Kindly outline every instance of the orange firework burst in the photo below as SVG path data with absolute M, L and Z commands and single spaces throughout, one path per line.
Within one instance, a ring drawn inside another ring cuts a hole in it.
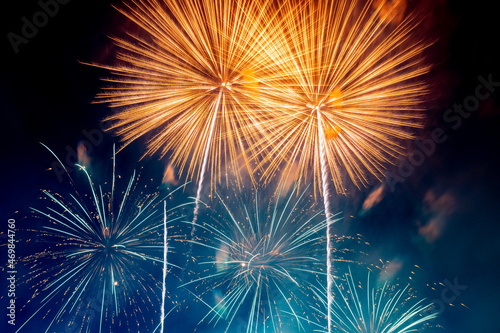
M 188 0 L 184 1 L 164 0 L 140 0 L 119 11 L 140 27 L 143 32 L 132 36 L 133 40 L 113 39 L 121 51 L 118 56 L 124 66 L 98 66 L 110 69 L 115 76 L 108 80 L 114 84 L 98 95 L 97 101 L 109 103 L 113 107 L 120 107 L 119 111 L 106 119 L 111 123 L 110 129 L 120 136 L 126 145 L 147 133 L 151 134 L 145 155 L 151 155 L 157 152 L 162 156 L 168 154 L 181 174 L 203 181 L 203 172 L 210 170 L 212 185 L 221 179 L 222 174 L 232 171 L 240 181 L 240 168 L 251 169 L 248 155 L 250 143 L 260 138 L 257 124 L 259 112 L 251 101 L 259 84 L 253 77 L 264 64 L 256 61 L 254 56 L 262 46 L 263 18 L 269 15 L 262 1 L 244 0 Z
M 323 181 L 333 181 L 336 191 L 340 193 L 345 192 L 345 180 L 349 177 L 358 188 L 367 185 L 372 178 L 381 178 L 385 165 L 404 152 L 400 140 L 414 138 L 408 129 L 421 126 L 422 109 L 421 104 L 423 96 L 428 92 L 426 86 L 419 78 L 430 70 L 424 61 L 423 52 L 429 44 L 414 37 L 419 21 L 412 15 L 402 18 L 400 23 L 386 18 L 387 3 L 383 1 L 339 1 L 290 1 L 283 4 L 279 23 L 274 24 L 269 34 L 273 39 L 266 51 L 268 55 L 273 55 L 276 64 L 258 80 L 262 87 L 259 99 L 265 101 L 268 117 L 262 125 L 270 131 L 260 143 L 260 150 L 268 155 L 261 160 L 261 165 L 266 167 L 262 177 L 266 182 L 279 171 L 283 182 L 290 177 L 305 180 L 311 173 L 314 178 L 315 190 L 326 191 L 322 183 L 322 171 L 326 177 Z

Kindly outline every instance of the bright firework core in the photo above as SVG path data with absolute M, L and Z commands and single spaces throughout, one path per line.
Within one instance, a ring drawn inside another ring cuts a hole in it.
M 327 111 L 322 113 L 328 114 L 328 111 L 333 111 L 334 110 L 340 112 L 342 108 L 342 93 L 339 89 L 335 88 L 331 92 L 324 94 L 326 93 L 315 94 L 311 96 L 304 96 L 305 99 L 311 101 L 306 104 L 307 108 L 311 109 L 311 114 L 315 111 Z M 319 110 L 326 107 L 328 109 Z
M 100 247 L 104 248 L 101 251 L 106 255 L 110 255 L 116 253 L 116 246 L 117 244 L 116 237 L 111 237 L 109 229 L 110 228 L 107 227 L 103 228 L 103 236 L 100 240 Z
M 115 245 L 112 241 L 108 239 L 107 241 L 106 239 L 103 245 L 104 246 L 104 250 L 103 250 L 105 255 L 110 255 L 115 253 Z
M 243 262 L 240 262 L 241 268 L 245 273 L 254 278 L 258 276 L 265 276 L 269 274 L 275 274 L 275 267 L 285 264 L 289 264 L 295 258 L 287 258 L 280 254 L 278 249 L 266 249 L 265 242 L 260 241 L 251 253 L 247 248 L 248 247 L 241 243 L 241 248 L 242 252 L 236 253 L 232 253 L 230 256 L 230 263 L 232 258 L 236 263 L 243 257 L 245 258 Z M 258 252 L 254 251 L 258 250 Z

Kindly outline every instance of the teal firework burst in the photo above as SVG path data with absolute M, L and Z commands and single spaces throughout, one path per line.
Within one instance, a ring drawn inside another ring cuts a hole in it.
M 112 331 L 137 332 L 138 327 L 151 332 L 160 324 L 160 309 L 162 305 L 162 270 L 164 266 L 166 243 L 164 239 L 164 217 L 171 223 L 181 218 L 177 206 L 165 211 L 160 204 L 167 199 L 171 202 L 173 192 L 165 194 L 147 184 L 141 185 L 140 174 L 133 173 L 131 177 L 122 184 L 121 178 L 115 174 L 115 159 L 113 155 L 113 176 L 110 183 L 95 185 L 87 168 L 77 165 L 83 176 L 84 185 L 76 186 L 68 172 L 74 192 L 64 194 L 44 190 L 42 198 L 48 201 L 45 208 L 31 208 L 37 220 L 29 226 L 29 232 L 34 232 L 35 236 L 28 240 L 34 250 L 23 262 L 29 271 L 24 283 L 32 288 L 34 297 L 21 309 L 31 314 L 17 331 L 26 330 L 36 322 L 41 322 L 38 332 L 108 332 Z M 172 308 L 176 307 L 172 300 Z
M 368 272 L 366 283 L 363 287 L 362 282 L 355 283 L 350 269 L 344 276 L 344 283 L 334 282 L 334 300 L 331 310 L 332 326 L 335 332 L 354 333 L 402 333 L 417 332 L 432 320 L 436 318 L 438 314 L 433 308 L 433 304 L 415 296 L 413 287 L 409 284 L 403 287 L 388 282 L 376 283 Z M 326 296 L 322 297 L 323 308 L 326 309 Z M 316 309 L 321 316 L 326 316 L 323 310 Z M 326 329 L 321 330 L 317 332 L 326 332 Z
M 306 194 L 306 190 L 298 194 L 297 187 L 287 195 L 281 191 L 272 191 L 275 195 L 268 200 L 261 200 L 255 191 L 228 195 L 223 197 L 218 193 L 216 203 L 207 210 L 208 216 L 201 216 L 196 226 L 197 232 L 193 240 L 193 254 L 196 260 L 198 275 L 183 285 L 200 301 L 209 307 L 209 311 L 199 322 L 226 325 L 225 332 L 281 332 L 288 329 L 306 331 L 309 320 L 310 305 L 319 302 L 311 291 L 311 285 L 319 278 L 326 279 L 323 256 L 325 240 L 324 231 L 326 224 L 322 209 L 318 208 L 314 202 L 314 198 Z M 336 259 L 341 260 L 340 249 Z

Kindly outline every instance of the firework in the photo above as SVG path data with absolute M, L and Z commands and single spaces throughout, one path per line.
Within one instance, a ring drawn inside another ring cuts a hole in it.
M 267 167 L 262 178 L 267 181 L 280 170 L 280 179 L 285 180 L 289 177 L 305 181 L 311 173 L 314 178 L 315 191 L 323 191 L 322 178 L 323 168 L 327 167 L 328 181 L 333 183 L 337 192 L 343 193 L 346 187 L 344 173 L 357 187 L 369 184 L 371 176 L 381 179 L 385 165 L 404 152 L 400 140 L 414 138 L 408 129 L 422 126 L 419 121 L 423 115 L 422 100 L 428 91 L 420 78 L 430 70 L 424 62 L 423 52 L 429 45 L 414 36 L 419 23 L 416 17 L 409 15 L 396 25 L 387 23 L 385 11 L 387 4 L 381 1 L 367 2 L 341 0 L 337 1 L 308 1 L 300 3 L 293 1 L 284 2 L 282 10 L 282 21 L 268 27 L 273 31 L 268 34 L 274 38 L 265 51 L 276 63 L 259 77 L 262 88 L 259 99 L 266 105 L 267 121 L 260 125 L 270 130 L 260 148 L 270 154 L 260 162 Z
M 362 287 L 361 282 L 356 285 L 349 268 L 349 273 L 344 276 L 345 280 L 343 284 L 335 283 L 335 301 L 332 308 L 333 325 L 336 332 L 355 333 L 381 333 L 385 332 L 398 333 L 416 332 L 420 328 L 436 318 L 437 314 L 433 309 L 432 303 L 426 303 L 426 299 L 419 299 L 413 295 L 413 290 L 410 284 L 402 288 L 397 285 L 392 285 L 388 282 L 378 283 L 373 281 L 368 273 L 366 286 Z M 321 316 L 326 316 L 321 310 L 317 309 Z M 326 309 L 325 296 L 322 302 Z M 374 288 L 371 283 L 375 284 Z
M 164 196 L 157 191 L 150 192 L 147 185 L 141 190 L 139 177 L 135 171 L 122 191 L 115 180 L 115 165 L 113 157 L 113 178 L 111 184 L 95 185 L 88 171 L 80 166 L 87 183 L 85 194 L 77 191 L 66 196 L 44 190 L 44 199 L 50 201 L 44 209 L 31 208 L 44 221 L 29 228 L 36 233 L 35 241 L 41 243 L 40 251 L 27 257 L 26 264 L 30 272 L 25 283 L 34 287 L 34 296 L 21 311 L 30 309 L 30 303 L 40 300 L 34 313 L 17 331 L 21 331 L 32 320 L 44 318 L 46 332 L 63 327 L 77 331 L 108 331 L 113 328 L 133 332 L 139 327 L 155 327 L 158 323 L 153 317 L 161 303 L 164 308 L 164 282 L 162 287 L 158 265 L 162 265 L 166 275 L 166 239 L 162 240 L 162 232 L 166 236 L 166 215 L 173 216 L 178 207 L 166 210 L 162 221 L 162 212 L 155 209 L 161 200 L 171 196 L 173 192 Z M 169 223 L 183 217 L 178 216 L 170 219 Z
M 266 105 L 267 118 L 260 126 L 269 130 L 258 145 L 260 165 L 265 169 L 261 177 L 266 183 L 278 172 L 282 184 L 292 179 L 300 182 L 313 178 L 314 193 L 322 193 L 327 221 L 327 234 L 330 235 L 330 183 L 338 193 L 346 193 L 346 177 L 359 188 L 368 184 L 372 178 L 381 179 L 386 164 L 396 160 L 403 151 L 402 140 L 414 138 L 408 129 L 419 127 L 423 111 L 421 102 L 428 90 L 420 78 L 430 70 L 424 62 L 423 53 L 428 44 L 413 37 L 420 21 L 411 15 L 399 20 L 389 17 L 386 1 L 340 1 L 287 1 L 283 3 L 279 22 L 271 26 L 273 40 L 266 48 L 267 55 L 276 63 L 258 79 L 262 87 L 258 99 L 262 100 L 261 105 Z M 332 287 L 331 274 L 328 274 L 328 290 Z M 327 241 L 327 254 L 331 253 L 330 242 Z
M 430 67 L 424 65 L 422 54 L 427 45 L 419 41 L 414 42 L 411 34 L 419 24 L 414 17 L 409 17 L 395 28 L 381 21 L 381 6 L 374 6 L 375 10 L 371 10 L 370 1 L 362 9 L 357 1 L 324 1 L 317 4 L 308 1 L 304 11 L 297 13 L 292 9 L 286 10 L 285 22 L 277 26 L 284 28 L 283 33 L 274 35 L 289 37 L 274 44 L 278 46 L 273 52 L 281 52 L 279 59 L 282 73 L 264 79 L 267 91 L 272 91 L 266 97 L 275 98 L 275 111 L 270 118 L 273 125 L 272 152 L 264 178 L 270 177 L 285 160 L 288 164 L 281 178 L 290 177 L 290 162 L 296 162 L 299 167 L 294 177 L 307 177 L 308 169 L 312 171 L 318 190 L 323 188 L 321 182 L 324 165 L 328 166 L 329 176 L 338 192 L 344 192 L 342 170 L 345 170 L 356 186 L 366 185 L 369 180 L 368 173 L 379 178 L 383 171 L 383 165 L 403 152 L 398 142 L 402 139 L 412 139 L 407 128 L 420 126 L 417 121 L 421 116 L 421 100 L 426 92 L 425 85 L 415 79 L 426 73 Z
M 121 51 L 117 57 L 124 65 L 115 67 L 99 66 L 109 69 L 115 77 L 110 80 L 114 85 L 98 95 L 97 101 L 109 103 L 111 107 L 120 107 L 119 111 L 106 119 L 111 123 L 110 129 L 120 136 L 125 145 L 148 133 L 152 134 L 145 155 L 150 155 L 156 152 L 163 156 L 169 153 L 174 165 L 189 179 L 195 178 L 201 185 L 206 171 L 210 172 L 212 184 L 221 179 L 221 175 L 231 171 L 240 180 L 240 168 L 252 169 L 248 158 L 249 143 L 254 141 L 260 136 L 256 125 L 259 113 L 251 100 L 259 83 L 253 77 L 264 65 L 254 58 L 262 47 L 263 18 L 270 16 L 265 9 L 265 1 L 234 0 L 212 1 L 208 0 L 162 1 L 137 1 L 121 12 L 141 28 L 142 33 L 131 36 L 133 40 L 113 39 Z
M 195 226 L 206 172 L 210 170 L 212 189 L 221 179 L 221 175 L 228 172 L 235 175 L 240 185 L 240 168 L 246 168 L 253 182 L 253 175 L 248 155 L 249 146 L 261 136 L 258 130 L 259 112 L 251 100 L 258 84 L 254 78 L 254 72 L 265 66 L 254 59 L 262 46 L 263 18 L 268 16 L 264 1 L 243 0 L 233 1 L 188 0 L 180 2 L 169 0 L 161 1 L 147 0 L 136 2 L 121 12 L 143 30 L 143 35 L 133 35 L 133 42 L 115 38 L 116 45 L 122 50 L 117 58 L 123 62 L 124 66 L 108 67 L 115 76 L 111 81 L 116 85 L 98 95 L 98 100 L 123 109 L 107 119 L 112 124 L 109 128 L 124 140 L 125 145 L 149 132 L 157 132 L 149 141 L 145 156 L 159 151 L 162 156 L 170 152 L 170 157 L 181 174 L 186 173 L 188 179 L 196 178 L 198 184 L 193 221 Z
M 255 192 L 249 197 L 248 192 L 222 199 L 218 193 L 219 203 L 212 208 L 216 216 L 209 219 L 200 217 L 195 238 L 189 242 L 194 244 L 194 256 L 198 252 L 203 254 L 196 258 L 199 275 L 183 285 L 187 288 L 202 302 L 211 308 L 200 322 L 206 321 L 215 325 L 222 320 L 227 322 L 226 331 L 232 331 L 241 317 L 246 323 L 246 332 L 256 332 L 262 329 L 277 332 L 282 330 L 282 326 L 292 325 L 302 331 L 308 321 L 307 315 L 311 295 L 309 288 L 310 282 L 325 274 L 323 261 L 318 256 L 324 243 L 325 220 L 320 217 L 322 210 L 318 210 L 315 206 L 313 198 L 306 196 L 305 191 L 298 193 L 296 187 L 287 197 L 281 197 L 281 190 L 263 206 Z M 336 259 L 340 261 L 344 260 L 344 250 L 339 247 Z M 290 313 L 290 317 L 284 320 L 284 312 Z

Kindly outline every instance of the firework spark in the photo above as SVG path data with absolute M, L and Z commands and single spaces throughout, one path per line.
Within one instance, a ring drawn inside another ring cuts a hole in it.
M 245 197 L 249 193 L 242 193 L 240 198 L 222 199 L 217 193 L 221 208 L 213 211 L 218 215 L 210 222 L 199 223 L 196 227 L 204 235 L 198 235 L 191 241 L 203 256 L 197 260 L 200 276 L 184 284 L 186 288 L 196 288 L 192 292 L 200 301 L 209 306 L 210 310 L 202 320 L 216 324 L 222 319 L 227 321 L 226 333 L 234 326 L 235 318 L 248 314 L 246 321 L 246 332 L 255 332 L 265 329 L 275 332 L 281 331 L 283 325 L 293 325 L 303 331 L 308 320 L 301 317 L 308 311 L 310 298 L 309 281 L 314 281 L 320 275 L 324 277 L 324 261 L 317 257 L 324 245 L 324 230 L 327 222 L 321 219 L 322 210 L 316 209 L 313 198 L 306 196 L 305 190 L 299 194 L 296 187 L 287 197 L 281 199 L 280 191 L 270 201 L 267 209 L 262 209 L 255 192 L 250 199 Z M 282 320 L 284 309 L 291 314 L 289 320 Z M 343 249 L 339 247 L 336 259 L 341 261 Z
M 426 324 L 438 315 L 433 309 L 432 303 L 425 303 L 425 299 L 418 300 L 412 294 L 412 288 L 409 284 L 402 288 L 385 282 L 379 286 L 372 287 L 369 273 L 365 289 L 360 284 L 356 285 L 349 268 L 349 273 L 345 275 L 345 284 L 334 283 L 336 297 L 331 310 L 335 331 L 349 333 L 401 333 L 416 332 L 418 328 Z M 326 315 L 321 310 L 317 309 L 322 316 Z M 326 309 L 326 302 L 323 297 L 323 303 Z
M 138 184 L 140 177 L 134 172 L 123 191 L 118 191 L 113 157 L 113 177 L 110 191 L 106 191 L 108 184 L 96 186 L 87 170 L 81 166 L 89 191 L 82 196 L 78 191 L 67 196 L 44 190 L 44 199 L 51 201 L 44 209 L 31 208 L 44 222 L 29 228 L 37 234 L 35 240 L 42 242 L 42 250 L 26 258 L 26 264 L 31 272 L 25 282 L 34 287 L 34 296 L 23 309 L 33 301 L 42 298 L 38 305 L 38 310 L 16 331 L 21 331 L 27 323 L 41 315 L 45 318 L 47 332 L 63 325 L 83 331 L 105 331 L 117 325 L 123 331 L 134 331 L 134 327 L 156 327 L 157 321 L 144 313 L 156 314 L 161 303 L 158 295 L 162 293 L 162 281 L 156 278 L 157 264 L 166 265 L 164 250 L 166 245 L 162 241 L 162 213 L 155 208 L 160 202 L 160 192 L 148 192 L 147 185 L 142 190 Z M 174 215 L 179 206 L 165 211 L 165 215 Z M 178 216 L 168 222 L 182 218 Z M 173 192 L 162 198 L 170 197 Z

